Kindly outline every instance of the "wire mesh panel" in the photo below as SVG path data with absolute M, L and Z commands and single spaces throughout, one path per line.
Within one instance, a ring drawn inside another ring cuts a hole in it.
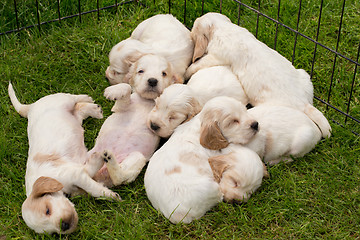
M 75 18 L 81 22 L 83 16 L 93 12 L 101 22 L 101 11 L 109 9 L 117 9 L 120 5 L 141 3 L 144 7 L 161 4 L 167 8 L 159 7 L 157 13 L 172 13 L 187 26 L 191 28 L 193 21 L 204 13 L 212 11 L 225 14 L 235 23 L 248 29 L 260 40 L 283 55 L 297 67 L 305 69 L 310 75 L 314 84 L 315 105 L 331 120 L 358 135 L 360 131 L 360 116 L 359 93 L 357 89 L 359 82 L 359 67 L 360 33 L 358 29 L 360 22 L 359 11 L 349 10 L 348 6 L 356 6 L 350 9 L 360 9 L 360 1 L 353 0 L 331 1 L 318 0 L 315 5 L 314 1 L 296 0 L 283 1 L 279 0 L 245 0 L 201 1 L 195 0 L 173 1 L 169 0 L 161 1 L 152 0 L 148 1 L 92 0 L 59 0 L 55 1 L 43 0 L 30 1 L 6 0 L 3 7 L 12 9 L 1 14 L 0 35 L 4 35 L 31 28 L 37 28 L 41 30 L 42 25 L 54 22 L 60 22 L 66 19 Z

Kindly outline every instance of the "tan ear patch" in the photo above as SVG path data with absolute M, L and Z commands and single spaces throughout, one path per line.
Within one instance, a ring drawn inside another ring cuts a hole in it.
M 42 176 L 36 180 L 33 186 L 33 190 L 31 194 L 34 198 L 40 197 L 45 194 L 48 193 L 53 193 L 59 191 L 63 188 L 63 186 L 60 182 L 55 179 L 48 177 L 44 177 Z
M 226 160 L 227 155 L 218 155 L 220 156 L 215 156 L 208 159 L 208 161 L 212 170 L 214 178 L 216 182 L 220 183 L 223 173 L 226 171 L 229 165 Z
M 193 63 L 204 55 L 206 52 L 209 41 L 208 40 L 204 34 L 200 34 L 195 37 L 195 44 L 193 56 L 192 61 Z
M 183 122 L 186 122 L 193 118 L 193 117 L 201 111 L 202 107 L 198 101 L 194 98 L 193 97 L 189 103 L 190 107 L 188 114 L 187 113 L 187 117 L 186 120 Z
M 206 124 L 202 124 L 200 131 L 200 144 L 204 147 L 211 150 L 219 150 L 225 148 L 229 145 L 229 143 L 225 137 L 223 135 L 218 125 L 218 121 L 214 121 Z

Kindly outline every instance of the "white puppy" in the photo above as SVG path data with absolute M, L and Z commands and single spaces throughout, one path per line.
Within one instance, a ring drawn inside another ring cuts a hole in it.
M 172 84 L 177 83 L 183 83 L 182 79 L 178 77 L 171 65 L 167 62 L 165 58 L 161 56 L 151 54 L 147 54 L 141 58 L 130 67 L 129 71 L 126 75 L 124 79 L 133 87 L 133 91 L 138 93 L 142 98 L 149 99 L 154 99 L 160 95 L 166 87 Z
M 150 131 L 146 125 L 146 119 L 148 114 L 154 105 L 154 100 L 149 100 L 142 98 L 136 93 L 131 94 L 131 86 L 125 83 L 122 83 L 105 88 L 105 94 L 106 98 L 116 101 L 112 109 L 113 114 L 106 119 L 101 128 L 94 147 L 90 152 L 102 152 L 109 149 L 108 155 L 104 158 L 106 165 L 96 175 L 94 179 L 108 186 L 118 185 L 131 182 L 136 178 L 157 147 L 159 142 L 159 137 Z
M 173 223 L 183 222 L 188 223 L 203 216 L 208 210 L 222 200 L 221 188 L 213 176 L 213 172 L 208 161 L 209 158 L 219 155 L 233 154 L 233 160 L 232 165 L 238 165 L 244 167 L 247 171 L 241 171 L 236 174 L 242 175 L 243 183 L 231 187 L 238 188 L 238 192 L 242 194 L 228 196 L 227 200 L 233 200 L 233 199 L 246 201 L 255 190 L 260 186 L 264 172 L 263 165 L 258 155 L 254 152 L 241 146 L 231 145 L 227 148 L 220 151 L 215 151 L 204 148 L 200 145 L 200 130 L 201 124 L 212 109 L 205 106 L 201 112 L 189 121 L 177 127 L 174 132 L 165 144 L 158 150 L 154 153 L 149 162 L 145 175 L 144 182 L 147 195 L 155 209 L 160 211 Z M 235 174 L 237 168 L 231 168 L 231 175 Z
M 158 135 L 162 137 L 169 137 L 177 126 L 184 122 L 189 120 L 199 112 L 204 104 L 210 99 L 219 96 L 229 96 L 237 99 L 246 105 L 248 103 L 248 99 L 240 83 L 237 78 L 228 67 L 222 66 L 217 66 L 199 70 L 199 71 L 192 76 L 187 85 L 181 84 L 175 84 L 166 88 L 162 94 L 155 100 L 155 106 L 149 114 L 147 123 L 148 127 Z
M 232 98 L 224 97 L 219 97 L 211 100 L 207 103 L 214 109 L 203 122 L 200 142 L 204 147 L 215 150 L 218 150 L 225 147 L 230 143 L 240 144 L 258 153 L 260 157 L 271 164 L 275 164 L 281 161 L 291 161 L 290 156 L 300 157 L 312 150 L 321 138 L 321 132 L 316 124 L 302 112 L 293 108 L 282 106 L 259 106 L 246 110 L 245 106 L 240 102 Z M 254 119 L 249 121 L 243 119 Z
M 70 233 L 74 231 L 77 225 L 78 217 L 73 204 L 63 195 L 73 193 L 81 189 L 96 197 L 104 196 L 120 200 L 118 195 L 92 179 L 103 163 L 101 154 L 96 153 L 89 155 L 84 143 L 82 120 L 88 117 L 102 118 L 102 112 L 100 107 L 94 103 L 88 95 L 73 95 L 61 93 L 46 96 L 32 104 L 28 105 L 21 104 L 16 97 L 13 87 L 10 83 L 8 90 L 11 101 L 17 112 L 22 116 L 28 118 L 28 127 L 29 149 L 25 181 L 27 197 L 22 206 L 22 216 L 28 226 L 39 233 Z
M 195 20 L 191 33 L 195 46 L 193 58 L 193 63 L 187 70 L 186 77 L 190 76 L 197 71 L 205 67 L 220 65 L 228 65 L 239 79 L 250 101 L 251 105 L 256 106 L 266 103 L 272 105 L 284 105 L 292 107 L 304 112 L 317 124 L 322 132 L 322 137 L 329 137 L 331 128 L 328 122 L 321 112 L 312 106 L 313 100 L 313 87 L 309 75 L 302 69 L 295 69 L 291 62 L 269 47 L 255 38 L 248 30 L 232 23 L 229 18 L 218 13 L 208 13 Z
M 134 30 L 130 38 L 122 41 L 113 47 L 109 55 L 110 66 L 106 69 L 106 75 L 111 84 L 121 83 L 126 82 L 125 75 L 128 72 L 130 65 L 139 60 L 142 56 L 150 53 L 164 57 L 172 67 L 177 75 L 182 78 L 191 61 L 194 45 L 190 36 L 190 32 L 183 24 L 170 14 L 160 14 L 149 18 L 140 23 Z

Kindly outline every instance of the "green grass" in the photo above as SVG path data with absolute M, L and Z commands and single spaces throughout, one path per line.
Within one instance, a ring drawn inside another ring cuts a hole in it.
M 21 205 L 25 198 L 24 179 L 28 146 L 26 130 L 28 120 L 19 116 L 11 105 L 7 93 L 8 82 L 12 81 L 19 99 L 25 103 L 31 103 L 46 95 L 58 92 L 81 93 L 89 94 L 103 107 L 105 116 L 109 115 L 112 104 L 103 97 L 103 90 L 109 85 L 103 76 L 108 63 L 107 56 L 112 46 L 128 36 L 138 23 L 154 14 L 168 11 L 168 1 L 156 1 L 156 7 L 149 1 L 144 1 L 147 7 L 135 5 L 120 7 L 118 12 L 111 10 L 101 12 L 99 21 L 96 13 L 82 16 L 82 24 L 77 18 L 42 26 L 40 33 L 36 28 L 0 37 L 0 123 L 2 127 L 0 132 L 0 239 L 169 239 L 341 239 L 360 238 L 360 189 L 359 138 L 350 132 L 350 128 L 359 132 L 359 125 L 349 121 L 345 124 L 343 116 L 316 101 L 315 105 L 324 112 L 327 117 L 343 124 L 346 129 L 332 123 L 333 133 L 331 139 L 320 142 L 312 152 L 290 164 L 279 164 L 268 169 L 272 177 L 265 180 L 260 188 L 246 204 L 236 205 L 222 203 L 215 207 L 199 220 L 187 225 L 181 224 L 173 225 L 153 208 L 147 199 L 143 185 L 143 172 L 134 183 L 113 189 L 121 195 L 124 201 L 119 203 L 81 196 L 72 198 L 79 215 L 79 225 L 77 231 L 70 235 L 39 235 L 27 227 L 21 216 Z M 359 42 L 360 2 L 348 0 L 346 6 L 339 52 L 355 60 Z M 330 103 L 345 111 L 355 65 L 338 58 L 334 76 L 333 93 Z M 329 86 L 334 55 L 318 46 L 313 77 L 316 96 L 326 100 Z M 319 41 L 335 50 L 341 3 L 325 1 Z M 302 1 L 300 32 L 315 39 L 319 7 L 318 1 Z M 294 65 L 310 72 L 314 44 L 299 36 Z M 295 35 L 280 26 L 276 50 L 291 60 Z M 296 28 L 298 1 L 282 1 L 280 20 L 291 27 Z M 270 46 L 274 47 L 275 24 L 261 16 L 258 37 Z M 91 149 L 103 120 L 88 119 L 84 122 L 86 145 Z M 8 0 L 0 11 L 1 31 L 10 29 L 16 25 L 11 12 L 12 1 Z M 257 14 L 241 7 L 240 25 L 255 33 Z M 191 27 L 195 18 L 201 14 L 201 1 L 187 1 L 186 25 Z M 18 8 L 23 9 L 21 22 L 26 24 L 37 23 L 33 19 L 34 14 L 29 1 L 23 1 Z M 359 68 L 349 114 L 359 118 Z M 238 5 L 228 0 L 222 2 L 222 12 L 237 22 Z M 261 11 L 276 19 L 278 1 L 261 1 Z M 42 21 L 56 17 L 51 1 L 40 1 L 42 6 Z M 172 13 L 182 21 L 184 20 L 184 2 L 172 3 Z M 74 14 L 77 10 L 77 1 L 61 1 L 64 6 L 64 15 Z M 203 12 L 218 11 L 220 5 L 218 1 L 206 1 Z M 94 1 L 84 1 L 84 10 L 96 8 Z M 243 1 L 247 4 L 257 9 L 257 1 Z M 100 1 L 101 7 L 113 1 Z

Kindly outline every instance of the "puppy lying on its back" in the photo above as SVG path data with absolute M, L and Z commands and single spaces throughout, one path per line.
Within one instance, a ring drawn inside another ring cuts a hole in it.
M 81 189 L 96 197 L 104 196 L 117 200 L 121 200 L 118 195 L 91 178 L 99 170 L 103 163 L 103 154 L 96 153 L 89 155 L 84 143 L 83 129 L 81 125 L 83 120 L 88 117 L 103 118 L 101 109 L 88 95 L 73 95 L 61 93 L 46 96 L 29 105 L 21 104 L 16 97 L 13 87 L 9 84 L 8 92 L 12 103 L 18 113 L 22 116 L 28 118 L 28 129 L 29 149 L 25 181 L 27 197 L 22 206 L 22 216 L 27 225 L 38 233 L 70 233 L 74 231 L 77 225 L 78 219 L 74 206 L 64 194 L 71 194 Z

